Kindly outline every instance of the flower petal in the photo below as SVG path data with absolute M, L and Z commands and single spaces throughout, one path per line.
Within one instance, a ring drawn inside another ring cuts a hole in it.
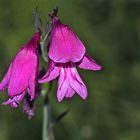
M 29 81 L 28 85 L 29 83 L 28 87 L 29 91 L 28 89 L 29 93 L 27 93 L 31 96 L 30 97 L 31 102 L 35 97 L 35 87 L 38 73 L 37 68 L 35 69 L 34 70 L 29 80 Z
M 25 48 L 21 50 L 16 56 L 13 62 L 11 75 L 10 80 L 8 86 L 8 92 L 9 96 L 13 97 L 14 96 L 19 94 L 25 90 L 27 88 L 29 79 L 30 78 L 32 74 L 34 69 L 35 69 L 38 62 L 38 58 L 36 54 L 33 51 L 29 50 L 28 52 L 27 48 Z
M 69 87 L 65 96 L 67 98 L 71 98 L 75 93 L 75 92 L 69 85 Z
M 10 79 L 11 72 L 12 68 L 12 63 L 11 63 L 6 74 L 3 79 L 1 83 L 0 84 L 0 90 L 4 90 L 8 84 Z
M 55 62 L 64 63 L 69 62 L 67 61 L 77 62 L 81 60 L 85 53 L 85 49 L 84 45 L 75 33 L 67 26 L 61 23 L 60 22 L 58 18 L 59 17 L 54 17 L 52 23 L 53 21 L 53 25 L 51 33 L 51 38 L 50 42 L 49 53 L 48 52 L 50 59 L 51 59 Z
M 65 96 L 69 87 L 69 83 L 68 74 L 69 74 L 67 70 L 67 68 L 63 68 L 62 66 L 60 73 L 59 80 L 58 78 L 58 83 L 57 98 L 59 102 L 61 102 Z
M 40 40 L 40 36 L 41 36 L 40 32 L 38 32 L 34 33 L 34 35 L 32 37 L 31 41 L 28 43 L 30 43 L 34 46 L 32 47 L 38 47 L 40 45 L 38 45 Z
M 57 65 L 56 67 L 55 64 L 53 61 L 50 61 L 49 67 L 46 73 L 39 81 L 39 83 L 43 83 L 48 82 L 56 78 L 57 77 L 58 77 L 60 69 Z
M 83 98 L 81 99 L 86 99 L 87 97 L 87 89 L 84 83 L 81 79 L 75 67 L 73 67 L 72 69 L 71 67 L 71 72 L 70 83 L 71 87 Z
M 91 70 L 96 71 L 101 70 L 101 66 L 100 65 L 96 63 L 97 62 L 88 56 L 86 54 L 81 61 L 77 63 L 79 68 Z
M 14 96 L 13 98 L 10 98 L 6 101 L 1 104 L 3 105 L 9 105 L 13 108 L 17 107 L 19 105 L 25 94 L 25 92 L 22 93 L 22 94 Z

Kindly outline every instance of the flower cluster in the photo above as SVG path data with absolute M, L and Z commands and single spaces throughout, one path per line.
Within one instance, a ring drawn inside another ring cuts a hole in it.
M 17 107 L 22 100 L 24 105 L 23 109 L 30 117 L 34 114 L 33 111 L 34 109 L 33 104 L 34 100 L 38 97 L 40 91 L 36 87 L 37 83 L 43 83 L 48 82 L 58 77 L 58 83 L 57 98 L 60 103 L 65 97 L 70 98 L 76 93 L 81 96 L 82 99 L 86 99 L 87 95 L 87 89 L 79 74 L 78 73 L 76 68 L 77 66 L 82 69 L 97 71 L 101 69 L 100 65 L 96 63 L 96 61 L 91 58 L 86 54 L 86 50 L 84 45 L 75 33 L 66 25 L 62 24 L 58 17 L 54 16 L 52 19 L 52 26 L 50 38 L 48 55 L 49 57 L 49 66 L 47 71 L 45 75 L 40 79 L 38 79 L 39 67 L 39 57 L 38 52 L 41 34 L 38 32 L 34 34 L 32 38 L 27 44 L 23 46 L 12 61 L 5 76 L 0 84 L 0 91 L 6 88 L 8 89 L 8 93 L 9 99 L 2 104 L 5 105 L 9 105 L 12 107 Z

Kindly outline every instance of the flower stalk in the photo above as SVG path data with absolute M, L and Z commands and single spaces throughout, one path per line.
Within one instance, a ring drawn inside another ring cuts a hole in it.
M 48 94 L 52 93 L 51 92 L 52 86 L 52 82 L 50 82 L 48 86 L 48 90 L 46 91 L 46 89 L 44 90 L 42 88 L 43 102 L 43 121 L 42 136 L 42 140 L 54 140 L 53 132 L 51 128 L 51 118 L 50 103 Z M 48 63 L 48 58 L 46 50 L 47 42 L 48 36 L 49 38 L 50 28 L 47 28 L 47 29 L 46 33 L 44 37 L 42 35 L 42 38 L 40 42 L 41 54 L 43 60 L 47 63 Z M 45 93 L 43 92 L 44 91 L 45 91 Z
M 43 127 L 42 136 L 42 140 L 51 140 L 49 136 L 49 127 L 50 121 L 49 123 L 50 119 L 50 114 L 51 116 L 50 111 L 50 107 L 48 95 L 47 93 L 44 97 L 43 112 Z

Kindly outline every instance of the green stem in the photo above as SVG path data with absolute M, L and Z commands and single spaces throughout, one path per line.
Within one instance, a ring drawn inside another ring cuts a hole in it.
M 42 140 L 54 140 L 54 137 L 52 127 L 51 113 L 50 104 L 48 93 L 50 93 L 52 88 L 52 82 L 50 82 L 49 85 L 48 90 L 47 90 L 45 95 L 44 96 L 43 112 L 43 127 Z
M 41 41 L 40 43 L 42 55 L 43 60 L 48 63 L 48 58 L 46 54 L 45 47 L 45 41 Z
M 48 63 L 48 57 L 46 52 L 46 48 L 45 47 L 47 46 L 46 42 L 50 32 L 50 28 L 49 27 L 48 31 L 45 36 L 40 43 L 42 55 L 43 60 Z
M 48 135 L 48 119 L 49 121 L 48 114 L 48 105 L 44 103 L 43 108 L 43 134 L 42 135 L 43 139 L 41 140 L 49 140 Z

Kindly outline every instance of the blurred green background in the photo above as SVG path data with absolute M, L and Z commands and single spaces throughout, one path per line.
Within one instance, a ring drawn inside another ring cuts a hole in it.
M 87 53 L 95 59 L 103 66 L 103 70 L 100 72 L 95 72 L 83 70 L 78 70 L 82 78 L 85 82 L 89 91 L 89 95 L 86 101 L 81 100 L 80 96 L 75 96 L 70 100 L 65 100 L 61 103 L 58 103 L 56 97 L 57 83 L 55 80 L 55 84 L 51 98 L 52 109 L 54 117 L 64 110 L 70 108 L 69 114 L 59 123 L 55 127 L 54 131 L 56 140 L 140 140 L 140 70 L 140 0 L 0 0 L 0 81 L 2 78 L 10 62 L 15 55 L 19 48 L 29 40 L 34 31 L 32 12 L 37 4 L 41 16 L 44 20 L 53 7 L 57 5 L 59 6 L 59 15 L 64 23 L 69 25 L 80 37 L 83 42 L 84 42 L 87 49 Z M 42 122 L 42 100 L 41 98 L 36 101 L 36 114 L 30 121 L 22 111 L 21 106 L 15 109 L 5 106 L 7 107 L 0 106 L 0 140 L 41 140 Z M 7 92 L 3 92 L 0 96 L 0 105 L 7 97 Z

